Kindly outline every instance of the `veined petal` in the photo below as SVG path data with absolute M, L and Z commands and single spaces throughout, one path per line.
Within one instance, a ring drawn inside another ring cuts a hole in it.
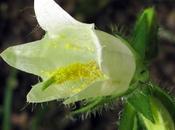
M 128 46 L 120 39 L 101 31 L 96 31 L 96 33 L 98 37 L 100 46 L 101 46 L 101 51 L 99 51 L 99 57 L 98 61 L 100 65 L 102 70 L 109 78 L 108 80 L 97 82 L 89 86 L 80 92 L 71 97 L 63 103 L 68 104 L 69 104 L 79 100 L 100 96 L 106 96 L 115 94 L 116 95 L 120 95 L 127 91 L 129 87 L 131 81 L 135 72 L 136 66 L 135 59 L 134 55 Z
M 89 26 L 91 29 L 93 26 L 93 24 L 85 24 L 80 22 L 76 20 L 65 11 L 53 0 L 34 0 L 34 6 L 36 17 L 38 21 L 38 22 L 42 28 L 46 31 L 48 31 L 48 33 L 53 35 L 56 34 L 62 29 L 66 26 L 72 25 L 83 26 Z
M 121 88 L 118 86 L 118 82 L 121 86 L 125 86 L 125 89 L 128 89 L 130 82 L 132 79 L 135 72 L 136 67 L 136 63 L 134 53 L 132 52 L 132 48 L 130 48 L 125 42 L 127 41 L 125 41 L 120 38 L 115 37 L 111 35 L 101 31 L 96 31 L 96 34 L 99 40 L 99 42 L 102 48 L 100 53 L 101 53 L 99 58 L 98 60 L 102 70 L 110 79 L 114 84 L 115 85 L 116 83 L 116 88 Z
M 52 39 L 46 35 L 42 40 L 22 45 L 11 47 L 7 49 L 2 53 L 1 54 L 2 58 L 10 65 L 16 68 L 24 71 L 30 73 L 41 76 L 42 77 L 46 77 L 47 72 L 53 71 L 58 68 L 69 64 L 78 62 L 79 63 L 85 63 L 94 60 L 96 60 L 96 52 L 94 42 L 94 33 L 91 29 L 87 28 L 69 27 L 70 28 L 65 28 L 60 32 L 58 36 Z

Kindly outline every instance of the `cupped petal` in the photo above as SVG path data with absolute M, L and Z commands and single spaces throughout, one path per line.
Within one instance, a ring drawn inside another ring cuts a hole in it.
M 72 63 L 85 63 L 94 60 L 96 60 L 96 55 L 94 41 L 94 34 L 92 30 L 88 28 L 84 28 L 70 27 L 69 28 L 65 28 L 62 32 L 60 32 L 58 36 L 52 39 L 46 35 L 42 40 L 26 44 L 11 47 L 7 49 L 3 52 L 1 53 L 1 57 L 10 65 L 16 68 L 26 72 L 41 76 L 42 77 L 46 77 L 47 72 L 51 72 L 59 68 L 59 67 L 68 65 Z
M 99 57 L 98 61 L 100 65 L 102 72 L 110 79 L 104 80 L 106 81 L 101 81 L 94 83 L 86 88 L 80 92 L 69 98 L 63 103 L 68 104 L 69 104 L 80 100 L 94 97 L 103 96 L 116 95 L 120 96 L 128 90 L 131 81 L 135 72 L 136 67 L 135 58 L 133 53 L 131 49 L 128 45 L 124 43 L 125 41 L 101 31 L 96 31 L 99 41 L 100 50 L 98 55 Z
M 71 16 L 64 10 L 53 0 L 34 0 L 34 6 L 36 17 L 38 21 L 38 22 L 42 28 L 50 34 L 54 35 L 66 26 L 72 25 L 83 26 L 89 26 L 91 29 L 93 26 L 93 24 L 85 24 L 80 22 L 76 20 Z
M 101 31 L 95 31 L 98 38 L 99 39 L 99 43 L 101 47 L 100 55 L 98 61 L 102 70 L 110 79 L 116 86 L 116 89 L 120 88 L 118 85 L 118 83 L 121 85 L 121 89 L 124 89 L 122 88 L 124 85 L 125 89 L 126 90 L 127 90 L 135 72 L 136 66 L 136 62 L 134 53 L 132 52 L 132 48 L 122 39 L 119 37 L 115 37 L 111 35 Z

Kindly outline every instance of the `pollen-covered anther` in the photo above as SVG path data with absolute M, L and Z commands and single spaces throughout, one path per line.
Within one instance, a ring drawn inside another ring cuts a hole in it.
M 46 81 L 44 87 L 43 85 L 43 89 L 46 89 L 50 85 L 54 83 L 61 84 L 67 81 L 71 81 L 80 80 L 84 79 L 84 83 L 82 84 L 88 84 L 103 76 L 103 75 L 96 62 L 95 61 L 91 61 L 87 63 L 74 63 L 64 67 L 61 67 L 57 70 L 53 72 L 52 72 L 51 76 L 52 74 L 51 78 L 50 78 Z

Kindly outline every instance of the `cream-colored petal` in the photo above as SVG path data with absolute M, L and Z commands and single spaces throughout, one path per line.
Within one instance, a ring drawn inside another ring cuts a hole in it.
M 101 96 L 114 95 L 119 95 L 119 96 L 127 91 L 130 85 L 130 83 L 132 79 L 135 72 L 136 67 L 135 58 L 133 52 L 132 52 L 130 47 L 126 44 L 125 45 L 125 41 L 104 32 L 100 31 L 96 31 L 97 36 L 99 40 L 99 45 L 100 51 L 96 51 L 99 53 L 98 56 L 98 61 L 101 67 L 101 69 L 106 75 L 109 79 L 105 81 L 102 81 L 94 83 L 83 90 L 79 93 L 78 93 L 71 97 L 63 103 L 67 104 L 84 99 Z
M 67 82 L 60 84 L 53 84 L 47 88 L 48 89 L 43 90 L 43 84 L 44 82 L 34 85 L 30 91 L 27 95 L 27 102 L 32 103 L 38 103 L 51 101 L 56 100 L 64 99 L 69 97 L 75 94 L 79 91 L 80 87 L 82 84 L 82 82 L 76 81 L 69 81 L 71 82 Z
M 116 95 L 120 96 L 125 92 L 127 91 L 127 87 L 125 85 L 118 83 L 114 83 L 116 82 L 112 81 L 109 79 L 110 80 L 99 81 L 92 84 L 80 92 L 76 94 L 71 97 L 70 97 L 66 100 L 65 100 L 64 104 L 68 104 L 85 99 L 96 97 L 107 96 L 112 95 Z
M 101 31 L 96 31 L 96 34 L 99 40 L 99 42 L 102 48 L 100 52 L 100 56 L 98 60 L 102 70 L 109 78 L 110 76 L 111 81 L 115 81 L 112 83 L 120 83 L 122 87 L 125 86 L 126 88 L 126 90 L 129 86 L 130 82 L 132 79 L 135 72 L 136 67 L 136 63 L 134 53 L 133 53 L 131 48 L 125 43 L 127 42 L 118 37 L 115 37 L 111 35 Z M 117 86 L 116 88 L 121 88 Z
M 53 0 L 34 0 L 34 6 L 36 17 L 38 21 L 38 22 L 42 28 L 46 31 L 48 31 L 49 34 L 54 35 L 56 34 L 66 26 L 88 26 L 92 28 L 93 26 L 93 24 L 85 24 L 80 22 L 76 20 L 71 16 L 64 10 Z
M 1 57 L 10 65 L 14 67 L 23 71 L 44 77 L 48 74 L 47 73 L 55 70 L 59 68 L 60 67 L 66 66 L 73 63 L 85 63 L 94 60 L 96 60 L 96 55 L 94 41 L 94 34 L 92 30 L 88 28 L 82 28 L 73 27 L 69 28 L 64 28 L 64 30 L 56 37 L 52 39 L 46 35 L 43 39 L 35 42 L 20 45 L 16 46 L 10 47 L 3 52 L 1 53 Z

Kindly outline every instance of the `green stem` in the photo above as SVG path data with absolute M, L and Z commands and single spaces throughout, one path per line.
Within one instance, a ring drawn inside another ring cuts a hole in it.
M 16 71 L 17 72 L 16 70 L 12 70 L 7 80 L 7 84 L 5 90 L 3 110 L 3 118 L 4 116 L 3 121 L 3 130 L 10 130 L 11 128 L 10 118 L 11 114 L 11 107 L 12 101 L 13 89 L 15 88 L 16 84 L 16 73 L 17 75 Z

